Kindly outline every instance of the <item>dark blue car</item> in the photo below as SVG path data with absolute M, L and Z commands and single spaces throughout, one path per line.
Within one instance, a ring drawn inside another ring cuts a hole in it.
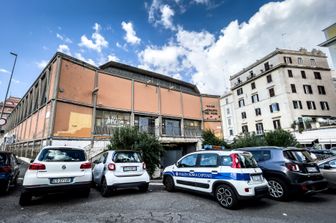
M 19 174 L 19 163 L 14 154 L 7 152 L 0 151 L 0 193 L 3 192 L 7 193 L 10 189 L 11 187 L 16 185 Z

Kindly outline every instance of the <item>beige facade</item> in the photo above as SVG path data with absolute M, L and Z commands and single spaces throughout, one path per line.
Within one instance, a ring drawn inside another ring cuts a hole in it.
M 232 93 L 221 98 L 222 112 L 229 107 L 234 110 L 234 116 L 230 123 L 234 123 L 234 135 L 239 134 L 245 131 L 262 134 L 266 131 L 273 130 L 279 128 L 290 130 L 295 130 L 312 129 L 334 124 L 336 115 L 336 96 L 332 81 L 331 72 L 327 62 L 326 56 L 320 51 L 314 50 L 311 53 L 304 49 L 298 51 L 278 49 L 231 77 Z M 223 129 L 229 129 L 233 127 L 227 125 L 229 116 L 224 115 L 223 122 Z M 224 134 L 226 139 L 229 138 Z
M 213 129 L 218 136 L 222 138 L 221 119 L 219 105 L 219 96 L 201 95 L 196 86 L 191 84 L 162 75 L 114 62 L 110 62 L 98 68 L 90 65 L 61 53 L 57 53 L 50 62 L 11 114 L 9 122 L 5 127 L 7 134 L 16 138 L 15 143 L 7 146 L 15 149 L 22 155 L 33 156 L 42 145 L 75 145 L 86 148 L 91 155 L 103 150 L 109 138 L 115 129 L 122 126 L 135 126 L 141 131 L 145 131 L 157 136 L 164 145 L 175 150 L 181 151 L 181 154 L 200 148 L 201 142 L 201 130 L 205 128 Z

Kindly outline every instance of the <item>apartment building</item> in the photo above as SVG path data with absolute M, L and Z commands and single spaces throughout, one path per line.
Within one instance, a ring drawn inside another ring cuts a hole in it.
M 167 151 L 163 159 L 163 166 L 170 164 L 183 155 L 201 147 L 201 129 L 208 128 L 214 130 L 218 137 L 222 136 L 220 107 L 219 103 L 220 97 L 215 95 L 202 95 L 195 85 L 163 75 L 111 61 L 99 67 L 96 67 L 61 53 L 56 53 L 49 63 L 26 93 L 9 117 L 5 129 L 7 136 L 15 138 L 14 142 L 6 147 L 20 155 L 28 157 L 35 157 L 42 145 L 68 145 L 79 146 L 87 150 L 90 157 L 106 148 L 109 139 L 116 128 L 123 126 L 134 126 L 140 130 L 157 136 Z
M 234 135 L 240 134 L 246 132 L 254 132 L 261 135 L 266 131 L 282 128 L 283 129 L 300 131 L 310 129 L 316 129 L 336 124 L 336 96 L 332 80 L 331 73 L 325 54 L 317 49 L 310 52 L 304 49 L 298 51 L 281 49 L 276 50 L 230 77 L 231 85 L 231 93 L 223 96 L 221 99 L 221 104 L 223 115 L 223 130 L 232 129 Z M 224 111 L 229 108 L 232 109 L 235 114 L 229 117 Z M 224 131 L 225 140 L 231 140 L 232 136 Z M 228 125 L 229 121 L 235 124 L 234 126 Z
M 238 134 L 236 126 L 236 116 L 235 118 L 236 113 L 235 111 L 233 93 L 231 92 L 226 92 L 221 98 L 220 103 L 222 118 L 222 127 L 223 131 L 224 139 L 229 143 L 233 142 L 235 136 Z
M 333 62 L 333 66 L 335 70 L 336 68 L 336 23 L 333 24 L 327 27 L 323 30 L 322 30 L 324 33 L 326 39 L 327 40 L 320 44 L 319 45 L 319 46 L 324 47 L 328 47 L 331 57 L 331 58 Z

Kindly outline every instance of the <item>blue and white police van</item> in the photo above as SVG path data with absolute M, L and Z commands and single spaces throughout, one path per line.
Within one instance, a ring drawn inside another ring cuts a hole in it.
M 225 208 L 232 209 L 236 208 L 240 200 L 260 198 L 267 196 L 268 192 L 268 183 L 262 174 L 262 170 L 258 167 L 256 162 L 251 153 L 240 151 L 206 150 L 188 154 L 184 156 L 173 165 L 166 167 L 163 172 L 163 183 L 167 191 L 174 191 L 176 188 L 208 193 L 214 195 L 219 204 Z

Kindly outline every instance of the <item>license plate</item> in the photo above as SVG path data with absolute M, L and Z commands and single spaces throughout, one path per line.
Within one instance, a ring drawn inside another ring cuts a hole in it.
M 262 176 L 260 175 L 251 175 L 252 180 L 254 181 L 258 181 L 258 182 L 262 181 Z
M 72 179 L 73 178 L 55 178 L 51 179 L 51 184 L 60 184 L 67 183 L 71 183 Z
M 307 167 L 307 171 L 310 172 L 318 172 L 317 168 L 315 167 Z
M 123 167 L 123 171 L 125 172 L 130 171 L 136 171 L 137 169 L 137 167 L 134 167 L 130 166 L 128 167 Z

